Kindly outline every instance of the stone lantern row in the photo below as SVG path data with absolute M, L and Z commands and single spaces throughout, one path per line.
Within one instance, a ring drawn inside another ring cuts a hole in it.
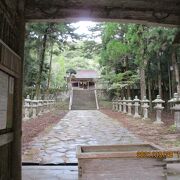
M 55 105 L 55 100 L 37 100 L 36 97 L 32 100 L 30 99 L 29 94 L 26 99 L 24 101 L 24 116 L 23 120 L 25 121 L 30 119 L 32 118 L 36 118 L 36 117 L 48 112 L 52 111 L 54 109 Z
M 131 98 L 125 99 L 126 98 L 120 99 L 113 99 L 112 103 L 113 105 L 112 110 L 115 111 L 121 112 L 125 114 L 126 113 L 129 115 L 134 117 L 135 118 L 141 118 L 140 114 L 139 113 L 140 107 L 141 105 L 142 113 L 142 119 L 146 120 L 147 119 L 148 119 L 149 101 L 146 97 L 145 95 L 141 101 L 136 95 L 134 100 L 131 100 Z M 167 102 L 172 103 L 173 107 L 171 108 L 174 112 L 174 115 L 175 125 L 178 130 L 180 130 L 180 95 L 179 95 L 176 93 L 175 93 L 173 98 Z M 162 100 L 159 94 L 157 97 L 154 101 L 151 101 L 155 104 L 154 108 L 156 111 L 156 121 L 153 123 L 158 124 L 163 124 L 161 116 L 161 115 L 164 108 L 162 104 L 166 102 Z M 134 116 L 132 113 L 132 107 L 134 107 Z
M 149 100 L 147 100 L 146 95 L 143 100 L 138 99 L 138 98 L 136 95 L 134 100 L 131 100 L 131 98 L 128 98 L 126 101 L 125 97 L 121 100 L 122 99 L 117 99 L 113 100 L 113 111 L 116 111 L 121 112 L 125 114 L 127 113 L 127 114 L 131 116 L 132 114 L 134 118 L 139 118 L 141 117 L 139 113 L 139 109 L 140 105 L 141 102 L 141 106 L 143 110 L 143 119 L 148 119 L 148 112 L 149 104 Z M 132 113 L 132 108 L 134 105 L 134 116 Z

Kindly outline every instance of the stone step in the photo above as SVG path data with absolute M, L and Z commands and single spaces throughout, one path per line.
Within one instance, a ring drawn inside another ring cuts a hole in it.
M 71 109 L 74 110 L 93 110 L 97 109 L 96 105 L 95 96 L 94 90 L 73 90 L 73 100 Z

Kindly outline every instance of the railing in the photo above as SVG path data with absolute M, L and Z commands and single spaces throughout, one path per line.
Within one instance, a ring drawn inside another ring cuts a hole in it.
M 23 119 L 24 121 L 35 118 L 46 113 L 54 110 L 56 103 L 56 101 L 54 100 L 35 100 L 37 99 L 31 100 L 28 95 L 27 97 L 24 101 L 24 114 Z

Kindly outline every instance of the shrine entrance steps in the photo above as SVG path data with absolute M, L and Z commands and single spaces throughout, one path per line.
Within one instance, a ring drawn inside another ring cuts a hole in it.
M 71 109 L 74 110 L 96 110 L 97 108 L 96 103 L 95 94 L 94 90 L 73 90 L 73 96 Z

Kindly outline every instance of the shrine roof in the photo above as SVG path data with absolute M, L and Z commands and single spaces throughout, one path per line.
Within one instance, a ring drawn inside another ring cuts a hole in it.
M 75 78 L 78 79 L 94 79 L 99 78 L 99 76 L 97 72 L 98 71 L 92 70 L 81 70 L 77 71 L 77 74 L 75 74 Z

